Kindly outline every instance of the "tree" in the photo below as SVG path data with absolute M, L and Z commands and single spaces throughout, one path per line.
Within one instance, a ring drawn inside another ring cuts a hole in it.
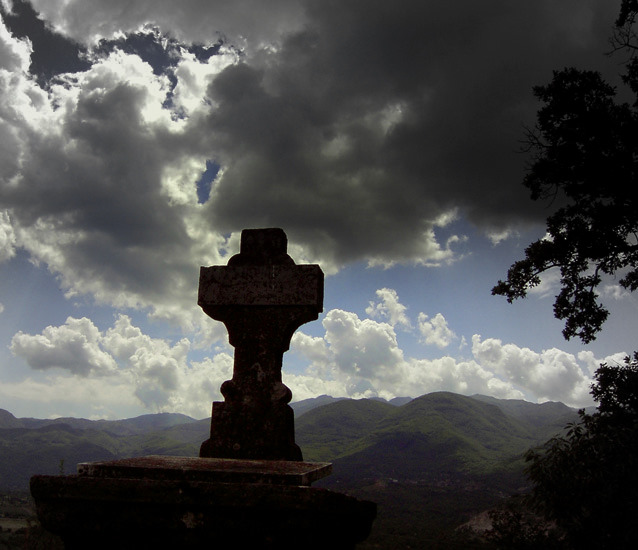
M 623 366 L 611 366 L 603 363 L 595 374 L 591 394 L 600 403 L 594 415 L 579 411 L 580 422 L 570 425 L 565 435 L 553 438 L 540 449 L 529 451 L 526 456 L 528 463 L 526 473 L 534 485 L 529 499 L 533 509 L 557 525 L 563 534 L 565 547 L 576 549 L 621 549 L 638 547 L 638 532 L 633 525 L 638 514 L 638 353 L 634 353 L 633 358 L 627 357 Z
M 485 533 L 485 539 L 493 544 L 496 549 L 503 550 L 536 550 L 541 548 L 545 550 L 555 549 L 562 550 L 564 546 L 563 541 L 555 526 L 534 512 L 527 503 L 524 495 L 514 495 L 499 506 L 488 513 L 491 524 L 491 528 Z
M 614 49 L 630 53 L 623 82 L 637 98 L 633 105 L 617 102 L 617 91 L 596 72 L 570 68 L 555 72 L 549 85 L 534 87 L 534 94 L 544 103 L 537 115 L 537 126 L 528 132 L 526 142 L 534 160 L 523 182 L 530 190 L 532 200 L 550 199 L 557 208 L 547 219 L 547 235 L 527 247 L 524 259 L 515 262 L 508 271 L 506 281 L 498 281 L 491 294 L 505 296 L 509 302 L 526 296 L 528 290 L 541 283 L 540 275 L 553 268 L 559 268 L 561 289 L 554 302 L 554 316 L 565 321 L 563 334 L 567 340 L 577 335 L 585 343 L 594 340 L 609 312 L 600 302 L 597 290 L 603 275 L 620 275 L 619 285 L 632 292 L 638 288 L 638 205 L 636 201 L 638 177 L 638 60 L 632 56 L 638 49 L 638 43 L 633 28 L 638 11 L 638 0 L 624 0 L 611 43 Z

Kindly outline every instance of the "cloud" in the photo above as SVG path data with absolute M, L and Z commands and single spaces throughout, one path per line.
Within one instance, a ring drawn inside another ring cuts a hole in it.
M 83 43 L 91 43 L 100 38 L 117 36 L 118 32 L 132 32 L 148 24 L 157 25 L 178 38 L 199 43 L 215 42 L 221 35 L 233 42 L 248 45 L 254 42 L 256 46 L 276 40 L 281 34 L 301 27 L 304 21 L 302 3 L 297 0 L 273 0 L 266 4 L 257 0 L 244 0 L 237 2 L 228 2 L 221 0 L 181 0 L 178 4 L 168 0 L 111 0 L 107 2 L 100 0 L 31 0 L 34 6 L 57 30 Z
M 529 290 L 529 295 L 535 295 L 539 297 L 546 297 L 557 293 L 560 286 L 561 274 L 559 268 L 552 268 L 540 275 L 540 282 L 537 286 L 533 287 Z
M 15 255 L 15 243 L 16 241 L 14 232 L 8 216 L 7 212 L 0 212 L 0 262 L 6 261 Z
M 17 71 L 24 72 L 28 71 L 32 49 L 29 41 L 19 41 L 13 40 L 3 21 L 0 21 L 0 69 L 3 71 Z M 6 74 L 3 74 L 3 79 L 6 78 Z
M 601 362 L 619 360 L 623 354 L 618 354 L 602 360 L 596 359 L 591 352 L 583 352 L 576 356 L 555 348 L 538 352 L 493 338 L 484 339 L 476 333 L 472 338 L 472 359 L 445 356 L 433 359 L 423 359 L 407 356 L 399 343 L 392 323 L 360 318 L 354 313 L 336 309 L 327 312 L 323 320 L 324 336 L 311 337 L 298 330 L 293 337 L 291 348 L 294 354 L 306 360 L 308 366 L 302 374 L 286 374 L 296 400 L 308 395 L 314 391 L 338 396 L 363 397 L 379 396 L 390 399 L 396 396 L 418 396 L 428 392 L 445 390 L 468 395 L 478 393 L 503 398 L 539 401 L 556 400 L 574 406 L 584 406 L 593 404 L 589 392 L 593 374 Z M 426 343 L 446 347 L 456 336 L 441 313 L 430 319 L 423 312 L 418 315 L 418 328 Z M 373 303 L 367 310 L 368 315 L 375 316 L 382 310 L 384 316 L 389 317 L 389 313 Z M 396 298 L 396 293 L 391 289 L 384 289 L 376 295 Z M 410 323 L 406 315 L 405 322 Z
M 393 325 L 359 317 L 354 312 L 332 309 L 323 318 L 324 335 L 311 337 L 299 330 L 293 335 L 291 350 L 304 366 L 293 373 L 284 368 L 283 379 L 293 392 L 294 399 L 299 400 L 322 394 L 357 398 L 378 396 L 388 399 L 398 396 L 418 396 L 429 392 L 444 390 L 469 395 L 478 393 L 503 398 L 538 401 L 555 400 L 574 406 L 592 405 L 589 389 L 593 373 L 601 361 L 621 362 L 623 353 L 599 360 L 590 352 L 583 352 L 576 356 L 557 349 L 535 351 L 477 335 L 472 337 L 472 358 L 441 357 L 432 359 L 408 357 L 399 343 Z M 101 387 L 106 388 L 98 400 L 105 409 L 136 405 L 152 412 L 177 411 L 196 417 L 209 415 L 211 401 L 222 398 L 219 389 L 222 383 L 232 377 L 233 359 L 226 349 L 219 349 L 203 360 L 191 358 L 192 344 L 186 337 L 175 342 L 147 335 L 125 315 L 119 315 L 107 330 L 101 331 L 88 319 L 68 318 L 64 325 L 47 327 L 41 334 L 30 335 L 18 332 L 12 340 L 11 351 L 33 369 L 44 374 L 48 386 L 46 398 L 31 393 L 43 382 L 29 377 L 21 382 L 10 382 L 15 397 L 24 396 L 39 402 L 62 403 L 71 387 L 86 398 Z
M 540 401 L 549 400 L 561 401 L 570 404 L 587 402 L 591 381 L 589 374 L 578 362 L 576 356 L 554 348 L 537 352 L 511 344 L 503 344 L 500 340 L 492 338 L 482 340 L 480 335 L 474 335 L 472 339 L 472 351 L 475 357 L 481 364 L 535 395 Z
M 605 284 L 602 289 L 602 293 L 604 297 L 609 297 L 615 300 L 622 300 L 626 299 L 631 295 L 629 291 L 620 285 L 616 284 Z
M 421 312 L 418 317 L 418 327 L 423 339 L 422 341 L 429 345 L 435 345 L 441 349 L 448 346 L 456 336 L 452 330 L 448 327 L 447 322 L 442 314 L 438 313 L 430 320 L 425 313 Z
M 16 115 L 4 119 L 10 127 L 4 135 L 19 151 L 0 191 L 0 203 L 7 208 L 0 215 L 1 256 L 9 258 L 15 246 L 26 249 L 34 261 L 45 263 L 59 278 L 68 295 L 86 294 L 115 307 L 149 307 L 152 314 L 181 324 L 187 329 L 204 331 L 199 310 L 192 307 L 192 288 L 196 285 L 198 264 L 219 263 L 227 239 L 211 228 L 197 202 L 196 181 L 204 169 L 206 156 L 198 136 L 185 131 L 185 121 L 171 118 L 171 111 L 163 108 L 170 86 L 167 76 L 153 74 L 152 68 L 137 56 L 115 51 L 86 70 L 53 83 L 47 95 L 26 74 L 16 72 L 0 95 L 2 104 Z M 222 53 L 212 62 L 198 63 L 199 72 L 193 87 L 201 86 L 200 80 L 232 60 Z M 173 110 L 182 111 L 181 99 L 187 95 L 183 83 L 172 102 Z M 193 73 L 195 64 L 191 57 L 185 61 Z M 10 45 L 25 43 L 3 36 Z
M 409 329 L 411 325 L 406 315 L 407 307 L 400 303 L 396 291 L 392 289 L 384 288 L 376 291 L 376 295 L 381 300 L 377 303 L 371 301 L 365 311 L 372 318 L 379 317 L 383 319 L 387 319 L 390 325 L 394 326 L 399 325 Z
M 10 347 L 13 354 L 22 358 L 35 370 L 44 370 L 54 368 L 64 369 L 81 376 L 96 375 L 107 375 L 113 373 L 116 367 L 115 362 L 111 356 L 100 349 L 100 334 L 96 326 L 87 318 L 78 319 L 68 318 L 64 325 L 57 327 L 49 326 L 39 335 L 30 335 L 20 332 L 13 337 Z
M 399 262 L 438 265 L 456 258 L 453 222 L 462 215 L 497 236 L 511 225 L 542 220 L 547 212 L 532 206 L 520 184 L 524 159 L 515 152 L 523 123 L 532 121 L 537 106 L 529 90 L 549 77 L 551 68 L 584 60 L 603 49 L 616 8 L 603 1 L 568 2 L 568 9 L 548 0 L 532 3 L 492 2 L 488 8 L 478 3 L 403 2 L 400 10 L 379 1 L 328 2 L 280 0 L 266 4 L 250 0 L 236 2 L 121 0 L 33 1 L 35 7 L 50 27 L 88 47 L 83 70 L 53 77 L 44 90 L 29 73 L 30 42 L 14 38 L 0 24 L 0 137 L 3 143 L 0 201 L 4 233 L 3 252 L 19 247 L 57 274 L 68 295 L 83 294 L 119 308 L 137 307 L 190 330 L 207 330 L 191 304 L 198 266 L 223 262 L 238 231 L 245 227 L 278 226 L 286 229 L 293 249 L 331 273 L 348 263 L 363 260 L 374 266 L 389 266 Z M 221 166 L 205 205 L 198 202 L 197 185 L 209 161 Z M 123 33 L 140 33 L 148 23 L 144 44 L 154 44 L 162 62 L 122 41 Z M 205 59 L 194 54 L 193 43 L 216 44 L 220 31 L 227 39 L 217 54 Z M 98 44 L 100 38 L 121 40 Z M 458 24 L 459 12 L 467 24 Z
M 304 374 L 286 374 L 286 382 L 292 390 L 295 400 L 324 393 L 336 396 L 344 396 L 357 398 L 378 396 L 388 399 L 398 396 L 418 396 L 428 392 L 444 390 L 467 394 L 482 393 L 504 398 L 523 398 L 525 394 L 510 382 L 499 377 L 475 360 L 460 361 L 448 356 L 432 360 L 418 359 L 406 357 L 398 344 L 394 330 L 390 324 L 377 322 L 370 319 L 360 319 L 356 314 L 339 310 L 330 310 L 323 321 L 325 337 L 311 337 L 299 331 L 294 335 L 291 348 L 308 360 L 309 365 Z
M 30 410 L 46 410 L 45 416 L 51 418 L 58 416 L 69 416 L 118 419 L 122 417 L 122 411 L 131 411 L 130 416 L 139 415 L 139 400 L 132 394 L 130 382 L 126 377 L 111 377 L 108 384 L 104 384 L 104 379 L 87 377 L 79 378 L 69 376 L 63 373 L 47 373 L 46 378 L 39 380 L 29 377 L 21 381 L 4 381 L 0 386 L 0 396 L 4 404 L 13 400 L 21 400 L 30 403 Z M 56 414 L 55 410 L 64 411 L 62 415 Z
M 239 161 L 220 183 L 220 194 L 227 184 L 233 193 L 220 195 L 218 215 L 253 215 L 240 205 L 241 196 L 257 191 L 257 173 L 280 202 L 271 204 L 270 216 L 293 217 L 286 213 L 311 208 L 335 227 L 339 258 L 360 254 L 398 260 L 413 260 L 435 251 L 423 245 L 439 214 L 457 206 L 477 222 L 501 225 L 523 216 L 532 217 L 523 189 L 512 183 L 520 180 L 522 157 L 515 152 L 522 122 L 532 119 L 535 107 L 528 82 L 537 82 L 563 58 L 580 59 L 587 39 L 603 31 L 585 12 L 593 9 L 572 4 L 579 27 L 563 19 L 549 2 L 534 3 L 534 8 L 510 2 L 492 2 L 489 9 L 474 2 L 455 3 L 405 2 L 399 11 L 382 2 L 353 2 L 325 3 L 307 2 L 308 22 L 304 31 L 288 35 L 279 49 L 244 69 L 253 71 L 249 107 L 243 94 L 220 105 L 219 117 L 236 122 L 226 136 L 234 148 L 266 132 L 261 144 L 269 154 L 263 154 L 260 147 L 249 147 L 251 158 L 246 163 Z M 300 204 L 296 189 L 323 198 L 338 193 L 344 205 L 331 212 L 322 208 L 323 200 Z M 231 114 L 251 108 L 250 127 Z M 294 128 L 297 138 L 291 150 L 286 138 Z M 463 12 L 467 25 L 458 26 L 458 14 Z M 260 122 L 253 114 L 270 113 Z M 230 72 L 222 78 L 240 78 Z M 308 150 L 319 152 L 308 158 Z M 278 124 L 268 125 L 271 116 Z
M 625 357 L 629 354 L 625 352 L 619 352 L 608 356 L 602 359 L 599 359 L 595 357 L 593 352 L 589 351 L 582 351 L 578 353 L 578 360 L 583 363 L 584 363 L 590 376 L 593 377 L 594 373 L 603 362 L 610 366 L 614 366 L 618 367 L 623 365 Z
M 473 360 L 463 361 L 447 356 L 432 360 L 424 360 L 412 359 L 409 363 L 408 375 L 402 382 L 404 392 L 410 387 L 428 388 L 423 393 L 444 390 L 466 395 L 481 394 L 492 395 L 499 398 L 520 399 L 525 395 L 521 390 L 513 386 L 510 381 L 501 379 L 478 362 Z
M 506 240 L 516 236 L 518 236 L 518 232 L 510 228 L 506 228 L 498 230 L 487 230 L 486 235 L 491 242 L 495 246 Z
M 458 258 L 456 220 L 467 219 L 498 240 L 513 226 L 536 223 L 546 218 L 547 210 L 530 202 L 522 185 L 525 158 L 516 151 L 523 124 L 532 124 L 538 106 L 530 88 L 549 80 L 552 69 L 566 65 L 591 66 L 593 61 L 615 75 L 616 64 L 602 56 L 617 7 L 608 1 L 462 2 L 405 1 L 400 7 L 379 1 L 258 1 L 33 0 L 45 23 L 88 48 L 83 68 L 39 82 L 30 64 L 35 42 L 15 38 L 0 21 L 0 258 L 8 261 L 19 248 L 56 275 L 67 296 L 84 295 L 119 309 L 136 308 L 197 335 L 188 346 L 205 346 L 225 338 L 223 330 L 193 305 L 198 266 L 224 263 L 237 249 L 238 231 L 245 227 L 278 226 L 285 228 L 297 261 L 318 261 L 327 273 L 359 260 L 383 268 L 400 262 L 436 266 Z M 428 362 L 406 357 L 397 340 L 396 327 L 410 328 L 407 311 L 391 289 L 381 289 L 364 318 L 336 309 L 324 317 L 324 339 L 295 338 L 312 366 L 295 380 L 307 390 L 317 383 L 312 372 L 331 374 L 323 381 L 351 393 L 423 392 L 441 386 L 516 396 L 521 388 L 539 398 L 581 399 L 586 382 L 575 357 L 547 351 L 541 354 L 478 338 L 473 360 L 444 359 Z M 189 360 L 185 345 L 151 341 L 120 319 L 105 334 L 76 319 L 37 335 L 19 334 L 13 340 L 16 353 L 40 370 L 56 366 L 76 375 L 132 376 L 137 397 L 150 407 L 164 408 L 185 402 L 186 370 L 206 388 L 204 371 L 230 368 L 227 354 L 197 365 Z M 162 65 L 120 43 L 96 41 L 144 31 L 162 54 Z M 425 340 L 443 347 L 454 337 L 443 316 L 422 316 L 416 320 Z M 196 184 L 211 162 L 221 166 L 202 205 Z M 214 45 L 223 34 L 225 42 L 213 57 L 197 56 L 193 44 Z M 512 358 L 526 360 L 535 376 L 525 377 Z M 566 383 L 552 388 L 554 372 L 564 371 Z M 502 358 L 489 362 L 499 348 Z
M 35 370 L 57 369 L 49 378 L 49 400 L 63 399 L 62 389 L 73 385 L 83 396 L 96 386 L 96 381 L 105 386 L 117 387 L 128 396 L 124 401 L 129 405 L 135 401 L 152 412 L 177 411 L 197 417 L 209 415 L 211 400 L 222 398 L 219 389 L 222 382 L 232 377 L 232 357 L 225 352 L 218 352 L 211 358 L 196 361 L 189 358 L 190 342 L 184 338 L 173 344 L 164 339 L 150 337 L 133 324 L 128 316 L 120 315 L 109 330 L 102 332 L 89 320 L 69 318 L 64 325 L 57 327 L 48 326 L 41 334 L 30 335 L 20 332 L 12 338 L 11 351 Z M 16 386 L 22 394 L 39 383 L 28 379 Z M 100 397 L 102 403 L 108 407 L 110 399 Z
M 328 312 L 323 321 L 323 325 L 325 329 L 325 339 L 330 349 L 335 366 L 340 372 L 354 374 L 362 378 L 381 377 L 394 372 L 403 360 L 403 355 L 398 345 L 393 327 L 386 323 L 380 323 L 367 319 L 360 320 L 357 315 L 353 313 L 335 309 Z

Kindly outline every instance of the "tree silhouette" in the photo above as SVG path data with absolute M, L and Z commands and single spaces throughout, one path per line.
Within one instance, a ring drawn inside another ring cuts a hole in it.
M 537 115 L 537 126 L 526 135 L 533 162 L 523 182 L 530 190 L 532 200 L 551 200 L 558 208 L 547 218 L 547 235 L 527 247 L 524 259 L 515 262 L 508 271 L 506 281 L 500 280 L 492 290 L 492 294 L 505 296 L 509 302 L 526 296 L 528 290 L 541 283 L 540 275 L 553 268 L 559 268 L 561 288 L 554 303 L 554 316 L 565 321 L 563 334 L 567 340 L 577 335 L 585 343 L 594 340 L 609 312 L 600 302 L 597 290 L 603 275 L 620 275 L 619 285 L 632 292 L 638 288 L 638 207 L 636 200 L 638 145 L 638 60 L 634 55 L 638 50 L 634 24 L 638 10 L 638 0 L 624 0 L 611 42 L 614 50 L 629 52 L 623 82 L 636 97 L 634 104 L 618 102 L 616 89 L 605 81 L 599 73 L 569 68 L 555 72 L 549 85 L 534 87 L 534 94 L 544 103 Z
M 596 383 L 592 387 L 592 395 L 600 403 L 596 413 L 590 414 L 580 411 L 580 422 L 570 425 L 566 435 L 551 439 L 541 449 L 528 452 L 526 459 L 529 463 L 526 472 L 533 484 L 530 502 L 534 509 L 548 520 L 555 522 L 564 534 L 565 547 L 577 549 L 598 548 L 622 549 L 638 547 L 638 533 L 633 526 L 638 513 L 638 352 L 631 358 L 625 358 L 625 364 L 621 366 L 602 364 L 595 374 Z

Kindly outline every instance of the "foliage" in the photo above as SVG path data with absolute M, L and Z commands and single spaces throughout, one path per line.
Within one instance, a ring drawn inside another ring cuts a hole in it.
M 591 392 L 593 397 L 599 404 L 598 411 L 601 419 L 606 419 L 612 418 L 615 424 L 634 422 L 638 417 L 638 352 L 634 352 L 633 358 L 625 357 L 625 366 L 621 368 L 602 364 L 596 372 L 595 377 L 597 384 L 593 385 Z
M 548 199 L 558 208 L 547 218 L 547 235 L 531 244 L 525 251 L 525 258 L 514 263 L 508 271 L 506 280 L 498 282 L 491 293 L 505 296 L 509 302 L 526 296 L 527 292 L 541 282 L 540 275 L 553 268 L 560 269 L 561 289 L 554 303 L 554 316 L 565 321 L 563 334 L 567 340 L 577 335 L 585 343 L 594 340 L 608 316 L 608 310 L 600 303 L 597 289 L 604 275 L 620 274 L 619 285 L 632 292 L 638 288 L 638 210 L 636 200 L 638 137 L 638 99 L 633 105 L 617 102 L 617 91 L 596 72 L 569 68 L 554 72 L 553 80 L 547 85 L 534 87 L 534 93 L 543 104 L 537 115 L 537 128 L 528 132 L 527 141 L 534 160 L 523 183 L 530 189 L 532 200 Z M 612 41 L 614 48 L 632 52 L 637 48 L 633 26 L 638 7 L 636 0 L 624 0 Z M 638 61 L 633 57 L 627 62 L 624 83 L 638 98 Z
M 494 544 L 494 548 L 506 550 L 531 550 L 542 548 L 547 550 L 563 548 L 562 538 L 560 533 L 553 524 L 531 511 L 524 497 L 516 496 L 508 499 L 505 503 L 489 512 L 489 516 L 492 526 L 485 534 L 486 539 Z
M 570 425 L 566 435 L 549 440 L 542 449 L 530 451 L 525 458 L 528 462 L 527 473 L 534 485 L 531 495 L 531 503 L 537 511 L 564 531 L 567 548 L 638 548 L 638 534 L 633 525 L 638 513 L 638 391 L 638 352 L 632 358 L 627 357 L 623 366 L 616 367 L 603 364 L 596 372 L 591 394 L 601 403 L 596 413 L 590 415 L 580 410 L 580 422 Z

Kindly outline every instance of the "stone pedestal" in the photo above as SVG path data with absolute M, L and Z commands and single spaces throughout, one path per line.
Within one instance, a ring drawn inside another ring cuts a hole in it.
M 144 549 L 196 549 L 230 544 L 235 548 L 320 549 L 351 549 L 368 535 L 377 510 L 375 504 L 323 489 L 309 487 L 312 482 L 330 473 L 331 464 L 284 461 L 264 461 L 150 456 L 109 462 L 80 464 L 76 476 L 33 476 L 30 489 L 36 502 L 38 517 L 45 528 L 61 537 L 69 550 Z

